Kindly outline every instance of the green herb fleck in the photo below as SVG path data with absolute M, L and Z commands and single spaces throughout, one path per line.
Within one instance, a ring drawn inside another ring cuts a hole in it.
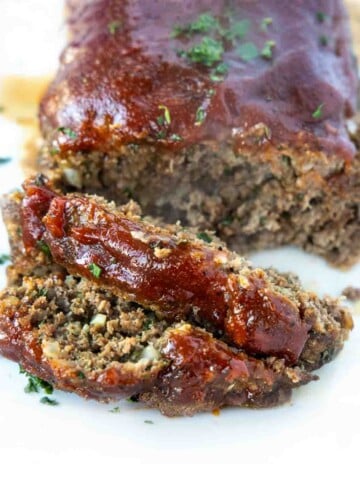
M 282 156 L 281 154 L 281 159 L 286 165 L 291 166 L 292 160 L 290 156 L 283 154 Z
M 134 396 L 129 397 L 127 400 L 128 402 L 133 403 L 138 403 L 138 401 L 139 401 L 137 397 L 133 395 Z
M 261 227 L 265 225 L 266 223 L 266 217 L 263 216 L 259 218 L 259 224 Z
M 3 113 L 5 109 L 3 106 L 0 106 L 0 113 Z
M 266 17 L 262 20 L 261 24 L 261 28 L 263 31 L 267 31 L 269 24 L 270 26 L 273 22 L 273 19 L 270 17 Z
M 27 393 L 38 393 L 41 389 L 45 391 L 45 393 L 49 395 L 53 393 L 53 389 L 52 385 L 45 381 L 27 372 L 20 366 L 20 373 L 25 375 L 28 379 L 28 383 L 23 390 Z
M 0 165 L 8 163 L 11 161 L 11 157 L 0 157 Z
M 76 374 L 78 378 L 83 379 L 87 378 L 86 377 L 85 375 L 82 371 L 78 371 Z
M 318 11 L 316 14 L 316 18 L 319 23 L 324 23 L 327 18 L 327 16 L 324 12 Z
M 46 177 L 42 174 L 37 174 L 34 181 L 36 186 L 44 186 L 46 183 Z
M 0 265 L 2 265 L 9 261 L 10 260 L 10 256 L 7 254 L 0 254 Z
M 118 406 L 117 406 L 112 409 L 108 411 L 111 413 L 120 413 L 120 407 Z
M 211 243 L 212 241 L 212 237 L 205 232 L 201 232 L 197 234 L 197 238 L 207 243 Z
M 237 48 L 237 52 L 241 59 L 246 62 L 254 59 L 258 57 L 259 55 L 259 51 L 255 44 L 251 42 L 248 42 L 241 45 Z
M 153 325 L 153 318 L 149 318 L 145 320 L 143 324 L 143 329 L 146 331 L 151 329 Z
M 128 199 L 133 199 L 134 197 L 134 195 L 132 189 L 130 187 L 126 187 L 123 189 L 123 193 L 127 196 Z
M 156 135 L 155 135 L 158 140 L 162 140 L 166 138 L 166 132 L 164 131 L 159 131 L 161 132 L 157 132 Z
M 251 24 L 249 20 L 245 19 L 240 21 L 239 21 L 232 24 L 228 30 L 224 32 L 224 36 L 229 40 L 233 40 L 237 38 L 241 39 L 242 38 L 248 33 Z
M 159 109 L 164 111 L 163 117 L 159 117 L 158 120 L 161 118 L 163 121 L 164 122 L 160 124 L 163 125 L 165 124 L 170 125 L 171 123 L 171 117 L 170 113 L 169 108 L 163 105 L 159 105 Z
M 60 403 L 54 399 L 50 399 L 49 397 L 45 396 L 40 399 L 40 403 L 45 404 L 51 406 L 56 406 Z
M 195 126 L 198 126 L 202 125 L 206 117 L 206 111 L 201 107 L 199 107 L 196 113 L 196 119 Z
M 39 290 L 37 296 L 40 297 L 45 297 L 47 294 L 47 289 L 43 288 L 39 288 L 41 289 Z
M 224 226 L 228 226 L 232 224 L 234 220 L 235 219 L 231 216 L 227 216 L 229 217 L 225 217 L 220 223 Z
M 139 152 L 138 151 L 140 147 L 138 144 L 130 143 L 129 145 L 128 143 L 128 147 L 131 151 L 135 152 Z
M 111 22 L 108 25 L 108 30 L 111 35 L 113 35 L 119 30 L 122 28 L 122 22 L 116 20 Z
M 215 63 L 221 61 L 224 51 L 224 47 L 222 43 L 216 40 L 209 37 L 204 37 L 200 43 L 195 45 L 187 51 L 182 50 L 178 52 L 179 56 L 187 59 L 194 63 L 199 63 L 209 67 L 213 67 Z
M 53 156 L 58 155 L 60 153 L 59 149 L 55 148 L 51 148 L 49 151 L 50 155 Z
M 88 267 L 89 271 L 91 272 L 94 277 L 98 279 L 100 276 L 102 272 L 102 270 L 97 264 L 93 263 L 91 263 Z
M 171 134 L 169 138 L 170 141 L 177 142 L 182 141 L 183 139 L 180 135 L 173 133 L 175 134 Z
M 264 46 L 261 52 L 261 56 L 264 58 L 269 59 L 271 59 L 273 54 L 273 50 L 276 44 L 276 42 L 272 40 L 267 40 L 269 41 L 266 41 Z
M 175 26 L 172 33 L 172 37 L 177 37 L 183 34 L 207 33 L 218 28 L 219 24 L 216 18 L 210 13 L 203 13 L 193 22 L 183 26 Z
M 72 130 L 71 128 L 65 127 L 60 127 L 59 126 L 58 131 L 62 133 L 71 139 L 76 139 L 77 137 L 77 133 Z
M 321 46 L 328 46 L 329 42 L 329 40 L 327 36 L 325 35 L 321 35 L 319 38 L 319 42 Z
M 312 114 L 312 118 L 316 119 L 320 119 L 322 117 L 323 113 L 323 108 L 324 104 L 322 102 Z
M 228 67 L 225 63 L 219 63 L 221 64 L 217 65 L 215 69 L 211 72 L 210 77 L 212 81 L 217 82 L 222 81 L 224 80 L 224 76 L 228 73 L 229 68 Z
M 42 240 L 38 240 L 36 243 L 37 248 L 43 252 L 47 257 L 51 258 L 51 252 L 49 246 Z
M 144 423 L 147 424 L 154 424 L 154 422 L 150 420 L 145 420 Z

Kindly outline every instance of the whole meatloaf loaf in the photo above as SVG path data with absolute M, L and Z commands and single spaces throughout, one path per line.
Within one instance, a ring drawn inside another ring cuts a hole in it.
M 347 14 L 341 0 L 235 0 L 162 1 L 72 0 L 68 2 L 70 41 L 62 55 L 60 68 L 41 103 L 40 117 L 45 143 L 40 168 L 66 189 L 101 194 L 121 202 L 133 197 L 147 214 L 159 216 L 170 222 L 180 219 L 184 224 L 214 231 L 238 251 L 284 244 L 294 244 L 322 255 L 335 264 L 350 264 L 358 258 L 360 250 L 360 162 L 356 140 L 356 123 L 352 124 L 352 139 L 347 129 L 348 121 L 354 116 L 357 96 L 356 64 L 352 53 Z
M 269 270 L 256 269 L 217 240 L 176 226 L 159 226 L 142 217 L 134 201 L 120 208 L 99 197 L 64 193 L 55 189 L 42 175 L 24 184 L 24 191 L 11 194 L 4 203 L 3 214 L 9 234 L 13 262 L 8 271 L 8 286 L 0 295 L 0 353 L 21 364 L 24 369 L 59 388 L 100 400 L 109 401 L 132 395 L 168 415 L 186 415 L 227 405 L 262 407 L 276 405 L 289 399 L 292 389 L 317 378 L 312 371 L 335 357 L 353 325 L 349 312 L 329 297 L 322 300 L 301 288 L 296 278 Z

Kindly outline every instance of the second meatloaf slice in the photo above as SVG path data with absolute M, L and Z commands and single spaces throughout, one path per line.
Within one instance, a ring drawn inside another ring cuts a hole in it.
M 350 264 L 359 256 L 360 160 L 345 123 L 355 114 L 357 86 L 356 66 L 352 55 L 348 19 L 341 0 L 295 2 L 263 1 L 154 1 L 74 0 L 68 2 L 71 40 L 62 55 L 60 68 L 41 104 L 40 119 L 46 141 L 41 166 L 66 188 L 99 193 L 121 201 L 131 197 L 138 201 L 146 214 L 159 215 L 171 222 L 179 219 L 192 226 L 212 229 L 239 251 L 287 243 L 295 244 L 320 254 L 337 264 Z

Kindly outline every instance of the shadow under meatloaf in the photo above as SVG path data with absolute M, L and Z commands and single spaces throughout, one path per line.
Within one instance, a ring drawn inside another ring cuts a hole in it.
M 126 294 L 115 293 L 106 283 L 69 272 L 49 255 L 51 247 L 41 241 L 32 249 L 24 249 L 21 209 L 24 204 L 24 193 L 14 193 L 4 202 L 3 215 L 9 233 L 13 262 L 8 271 L 8 286 L 0 295 L 0 350 L 2 354 L 18 362 L 28 371 L 62 389 L 73 391 L 83 396 L 108 401 L 135 394 L 143 401 L 158 408 L 166 415 L 186 415 L 227 405 L 262 407 L 280 404 L 290 397 L 292 389 L 317 378 L 309 372 L 332 359 L 341 348 L 352 326 L 351 318 L 346 310 L 330 299 L 319 300 L 314 294 L 302 291 L 296 279 L 270 270 L 264 272 L 273 290 L 280 292 L 297 305 L 305 324 L 309 325 L 306 343 L 297 362 L 290 365 L 288 359 L 273 355 L 249 355 L 245 349 L 235 348 L 221 331 L 213 328 L 208 332 L 199 326 L 199 320 L 192 315 L 184 315 L 180 318 L 168 318 L 160 311 L 129 300 Z M 132 202 L 126 206 L 119 208 L 98 197 L 85 197 L 86 201 L 133 221 L 140 222 L 138 207 Z M 210 247 L 191 233 L 186 232 L 187 240 L 195 246 Z M 184 235 L 179 226 L 164 227 L 170 236 Z M 251 268 L 247 262 L 241 259 L 239 270 L 247 274 Z M 214 240 L 214 249 L 221 248 L 226 252 L 226 247 Z
M 132 197 L 140 204 L 145 214 L 159 216 L 170 222 L 181 220 L 184 224 L 214 231 L 233 248 L 240 252 L 283 244 L 294 244 L 323 256 L 336 265 L 350 265 L 360 257 L 360 159 L 345 122 L 355 114 L 358 82 L 347 16 L 342 0 L 291 2 L 269 0 L 265 2 L 227 1 L 119 2 L 112 0 L 96 0 L 92 2 L 69 2 L 69 27 L 71 39 L 61 58 L 61 67 L 41 103 L 40 118 L 45 144 L 39 167 L 66 189 L 101 194 L 120 203 Z M 242 49 L 250 45 L 254 54 L 250 59 L 240 55 Z M 214 58 L 206 57 L 211 45 Z

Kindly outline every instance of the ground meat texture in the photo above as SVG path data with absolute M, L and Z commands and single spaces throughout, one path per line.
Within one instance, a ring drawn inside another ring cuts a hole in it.
M 262 272 L 273 291 L 297 305 L 306 324 L 311 325 L 305 345 L 297 362 L 289 367 L 285 357 L 277 358 L 272 355 L 251 355 L 243 348 L 234 347 L 220 331 L 211 332 L 199 327 L 199 319 L 192 315 L 185 315 L 172 321 L 158 309 L 150 308 L 116 293 L 108 285 L 80 275 L 73 275 L 40 245 L 28 251 L 24 249 L 21 211 L 25 195 L 16 191 L 3 202 L 3 215 L 9 233 L 13 262 L 8 271 L 8 286 L 0 295 L 0 352 L 5 356 L 20 363 L 26 370 L 59 388 L 104 401 L 109 401 L 133 395 L 167 415 L 188 415 L 227 405 L 262 407 L 277 405 L 289 399 L 292 389 L 317 378 L 310 372 L 333 359 L 342 346 L 353 323 L 348 312 L 335 301 L 327 298 L 320 300 L 315 295 L 302 290 L 297 279 L 292 275 L 281 275 L 273 269 Z M 121 215 L 132 221 L 140 222 L 139 210 L 133 202 L 120 208 L 98 197 L 80 197 L 115 215 Z M 233 269 L 252 269 L 248 263 L 234 255 L 232 259 Z M 156 231 L 180 236 L 181 226 L 162 226 Z M 187 241 L 204 249 L 204 244 L 189 232 L 182 232 Z M 226 251 L 225 247 L 214 238 L 214 243 Z M 52 198 L 60 195 L 54 191 Z M 80 198 L 69 194 L 68 198 Z M 45 179 L 41 177 L 42 188 Z
M 298 2 L 229 2 L 222 1 L 176 2 L 166 5 L 155 2 L 97 0 L 92 2 L 71 1 L 69 21 L 71 40 L 63 54 L 61 69 L 41 103 L 40 117 L 45 144 L 40 167 L 68 189 L 102 194 L 122 202 L 130 197 L 138 201 L 146 214 L 161 216 L 169 223 L 178 220 L 201 229 L 212 229 L 238 251 L 290 243 L 320 254 L 336 264 L 351 264 L 359 257 L 360 164 L 356 141 L 347 131 L 346 120 L 354 116 L 357 85 L 356 67 L 352 56 L 347 17 L 341 0 Z M 246 51 L 250 44 L 253 54 L 251 59 Z M 207 57 L 211 44 L 213 56 Z

